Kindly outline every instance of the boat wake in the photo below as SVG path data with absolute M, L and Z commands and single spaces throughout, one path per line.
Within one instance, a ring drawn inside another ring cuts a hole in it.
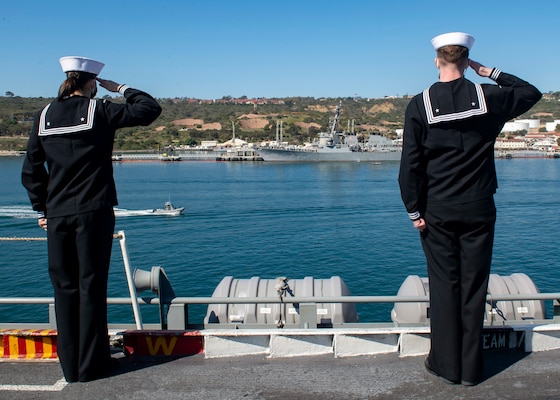
M 29 206 L 0 206 L 0 218 L 30 219 L 37 219 L 37 213 Z M 176 215 L 171 213 L 159 212 L 155 209 L 144 209 L 138 210 L 118 208 L 114 208 L 115 217 L 128 217 L 143 216 L 166 215 Z
M 131 210 L 119 208 L 114 208 L 114 213 L 116 217 L 126 217 L 143 216 L 147 216 L 154 215 L 154 210 L 152 209 L 138 210 Z
M 37 213 L 29 206 L 0 206 L 0 217 L 10 218 L 27 219 L 32 218 L 37 219 Z

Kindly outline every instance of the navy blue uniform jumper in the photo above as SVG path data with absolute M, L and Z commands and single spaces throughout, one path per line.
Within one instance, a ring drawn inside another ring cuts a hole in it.
M 430 300 L 431 348 L 427 362 L 435 373 L 454 382 L 478 382 L 482 377 L 483 360 L 481 339 L 486 295 L 491 262 L 496 213 L 493 196 L 498 187 L 494 162 L 494 144 L 505 122 L 529 110 L 541 97 L 541 93 L 532 85 L 514 76 L 494 69 L 490 77 L 498 84 L 476 84 L 462 77 L 449 82 L 438 82 L 413 98 L 408 106 L 405 117 L 402 159 L 398 178 L 403 202 L 411 219 L 425 218 L 426 228 L 420 235 L 428 269 Z
M 45 215 L 48 222 L 47 229 L 49 274 L 54 290 L 57 330 L 57 352 L 66 381 L 88 381 L 100 377 L 109 370 L 111 362 L 107 323 L 107 284 L 115 221 L 113 209 L 117 201 L 111 158 L 116 128 L 151 124 L 161 114 L 161 108 L 155 99 L 141 91 L 126 87 L 122 90 L 127 103 L 121 104 L 79 96 L 73 96 L 53 101 L 35 116 L 33 128 L 30 135 L 22 171 L 22 182 L 27 190 L 33 209 Z

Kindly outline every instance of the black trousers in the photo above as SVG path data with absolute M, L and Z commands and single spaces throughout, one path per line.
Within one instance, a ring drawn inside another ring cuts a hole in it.
M 431 347 L 428 359 L 431 368 L 439 375 L 456 382 L 464 381 L 477 382 L 482 378 L 483 363 L 482 350 L 482 331 L 486 296 L 491 263 L 496 213 L 493 196 L 484 200 L 451 206 L 432 206 L 427 208 L 425 215 L 427 229 L 421 234 L 423 249 L 427 260 L 430 300 Z
M 107 322 L 107 286 L 115 220 L 112 208 L 105 208 L 91 212 L 58 218 L 49 218 L 47 227 L 49 274 L 54 290 L 57 331 L 57 350 L 61 366 L 66 380 L 70 382 L 91 380 L 101 376 L 110 369 L 111 361 Z

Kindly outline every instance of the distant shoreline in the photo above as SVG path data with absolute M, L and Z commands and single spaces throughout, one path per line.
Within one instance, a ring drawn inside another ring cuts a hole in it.
M 519 150 L 517 151 L 509 151 L 504 155 L 502 151 L 496 151 L 496 159 L 517 158 L 515 159 L 524 158 L 560 158 L 560 152 L 553 152 L 527 151 Z M 25 156 L 26 152 L 24 151 L 16 151 L 0 150 L 0 157 L 21 157 Z M 133 151 L 137 153 L 143 153 L 140 149 L 139 151 Z M 146 153 L 150 152 L 150 154 L 154 154 L 147 149 Z M 196 160 L 190 160 L 193 161 L 198 161 Z

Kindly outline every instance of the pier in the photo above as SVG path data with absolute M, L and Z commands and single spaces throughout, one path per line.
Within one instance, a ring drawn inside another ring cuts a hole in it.
M 249 148 L 232 148 L 222 153 L 216 160 L 219 161 L 263 161 L 263 158 L 259 155 L 257 151 Z
M 177 150 L 169 153 L 157 151 L 114 151 L 112 158 L 114 162 L 141 161 L 160 161 L 164 162 L 175 161 L 215 161 L 226 151 L 225 149 L 201 148 L 192 148 L 194 149 L 182 150 Z

